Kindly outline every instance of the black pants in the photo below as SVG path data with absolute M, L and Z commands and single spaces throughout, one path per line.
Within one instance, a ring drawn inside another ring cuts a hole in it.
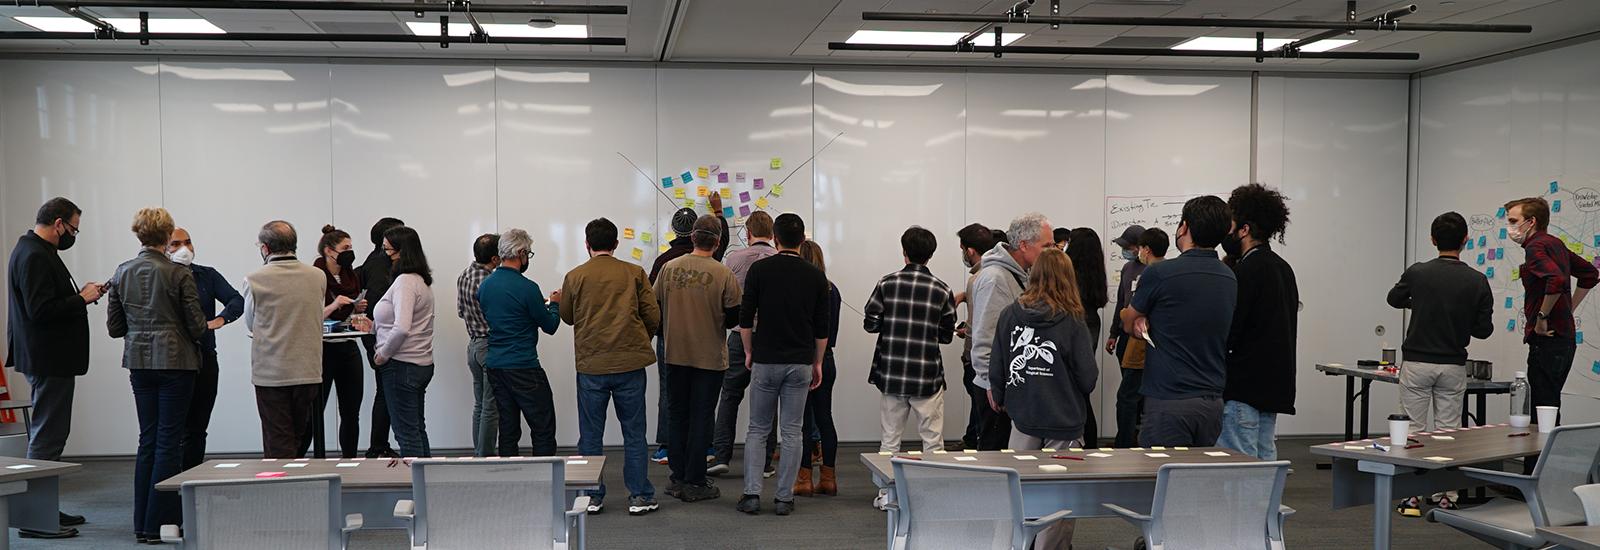
M 968 422 L 963 436 L 961 440 L 963 447 L 975 449 L 979 447 L 979 438 L 981 434 L 984 418 L 982 409 L 988 406 L 986 392 L 973 382 L 976 372 L 971 363 L 970 343 L 961 355 L 963 367 L 962 384 L 969 398 Z
M 521 422 L 526 419 L 532 438 L 532 456 L 554 456 L 556 451 L 556 425 L 552 391 L 545 372 L 542 368 L 524 368 L 510 369 L 490 368 L 485 370 L 493 386 L 498 414 L 498 455 L 507 457 L 519 456 L 518 445 L 522 435 Z
M 209 421 L 213 411 L 218 391 L 219 369 L 218 358 L 215 350 L 202 351 L 202 367 L 195 373 L 193 394 L 188 412 L 182 454 L 182 469 L 186 470 L 201 465 L 205 460 Z
M 320 390 L 320 384 L 305 384 L 301 385 L 274 387 L 256 386 L 255 390 L 259 416 L 262 424 L 263 446 L 263 458 L 304 458 L 300 445 L 306 436 Z
M 981 415 L 981 428 L 978 440 L 978 449 L 986 451 L 1002 450 L 1009 447 L 1009 441 L 1011 433 L 1011 420 L 1005 412 L 995 411 L 989 404 L 986 390 L 979 388 L 983 392 L 976 398 L 982 400 Z
M 1204 397 L 1170 400 L 1148 397 L 1144 399 L 1145 413 L 1140 432 L 1140 444 L 1145 447 L 1156 446 L 1184 446 L 1207 447 L 1214 446 L 1221 434 L 1224 402 L 1220 397 Z
M 323 380 L 320 387 L 318 404 L 311 420 L 313 425 L 301 447 L 302 455 L 312 442 L 311 438 L 314 433 L 315 424 L 323 422 L 326 406 L 336 391 L 339 419 L 337 436 L 341 457 L 346 459 L 355 458 L 359 447 L 359 421 L 364 390 L 364 370 L 361 351 L 354 342 L 331 342 L 323 344 L 322 374 Z
M 706 463 L 703 452 L 711 444 L 715 413 L 724 372 L 662 363 L 663 384 L 672 393 L 666 398 L 670 407 L 668 418 L 671 424 L 666 433 L 669 438 L 666 446 L 669 453 L 668 463 L 672 481 L 702 486 L 706 480 Z
M 135 532 L 150 535 L 159 535 L 162 524 L 182 524 L 181 501 L 176 491 L 155 491 L 157 482 L 181 473 L 184 440 L 196 371 L 135 369 L 129 371 L 130 384 L 134 395 L 139 426 L 139 434 L 135 468 L 134 515 Z
M 75 376 L 45 376 L 25 375 L 32 391 L 33 408 L 28 445 L 27 458 L 38 460 L 59 461 L 70 433 L 75 385 Z
M 1142 382 L 1143 369 L 1125 369 L 1121 369 L 1122 378 L 1116 394 L 1116 415 L 1118 430 L 1114 443 L 1114 447 L 1125 448 L 1138 446 L 1138 423 L 1143 411 L 1143 396 L 1139 393 Z
M 812 459 L 812 451 L 820 442 L 823 466 L 832 467 L 836 465 L 838 438 L 832 411 L 832 390 L 837 377 L 837 371 L 832 348 L 825 352 L 821 385 L 808 393 L 804 414 L 803 426 L 804 444 L 801 460 L 802 469 L 809 469 L 813 466 Z
M 1571 336 L 1561 337 L 1530 336 L 1528 340 L 1528 380 L 1531 394 L 1532 406 L 1561 406 L 1561 393 L 1570 372 L 1574 358 L 1576 345 L 1575 339 Z
M 375 395 L 371 413 L 372 421 L 370 429 L 369 446 L 368 454 L 385 451 L 393 453 L 393 448 L 389 442 L 389 435 L 391 431 L 391 425 L 381 378 L 373 361 L 376 341 L 374 336 L 366 336 L 361 339 L 368 365 L 373 369 L 375 378 Z

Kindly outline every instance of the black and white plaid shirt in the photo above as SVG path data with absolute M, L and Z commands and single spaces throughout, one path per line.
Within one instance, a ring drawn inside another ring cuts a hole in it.
M 921 397 L 931 396 L 946 387 L 940 345 L 952 342 L 957 318 L 953 294 L 947 285 L 936 277 L 923 265 L 911 264 L 901 270 L 883 277 L 875 287 L 864 312 L 864 327 L 867 332 L 878 334 L 869 381 L 885 394 Z
M 477 296 L 479 287 L 485 279 L 491 274 L 491 270 L 475 262 L 469 265 L 457 279 L 458 316 L 464 320 L 468 334 L 472 338 L 488 338 L 489 328 Z

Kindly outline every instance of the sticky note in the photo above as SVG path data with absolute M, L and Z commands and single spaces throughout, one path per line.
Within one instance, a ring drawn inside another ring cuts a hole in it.
M 977 461 L 978 459 L 977 457 L 965 456 L 958 456 L 953 458 L 957 461 L 969 462 L 972 461 Z
M 715 174 L 721 172 L 720 165 L 712 164 L 709 169 L 711 173 Z
M 1594 246 L 1596 247 L 1600 247 L 1600 234 L 1596 234 L 1594 237 Z
M 1503 240 L 1508 238 L 1507 228 L 1501 228 L 1498 234 L 1498 238 Z M 1484 245 L 1487 239 L 1481 236 L 1479 242 L 1480 246 Z
M 739 208 L 739 216 L 743 217 L 747 217 L 751 215 L 752 211 L 749 205 L 741 205 Z
M 635 230 L 632 228 L 624 228 L 623 234 L 623 238 L 628 239 L 633 239 L 635 236 Z
M 721 196 L 724 200 L 728 200 L 732 199 L 732 190 L 728 188 L 722 188 L 718 190 L 718 191 Z
M 1228 453 L 1219 451 L 1208 451 L 1204 453 L 1206 456 L 1217 457 L 1224 457 L 1229 456 Z
M 1068 451 L 1071 452 L 1081 452 L 1085 449 L 1079 448 L 1069 448 Z
M 681 181 L 686 184 L 691 182 L 694 180 L 693 175 L 691 172 L 686 171 L 680 175 Z
M 1043 464 L 1039 466 L 1040 471 L 1055 472 L 1063 472 L 1069 469 L 1065 466 L 1057 464 Z
M 1152 458 L 1169 458 L 1170 455 L 1163 453 L 1146 453 L 1146 456 Z
M 1368 448 L 1363 446 L 1349 445 L 1344 445 L 1343 448 L 1345 450 L 1365 450 Z
M 751 194 L 747 191 L 741 191 L 739 194 L 739 201 L 746 203 L 751 201 Z
M 1110 452 L 1115 450 L 1112 448 L 1102 448 L 1104 447 L 1098 449 L 1099 451 L 1106 452 Z
M 1513 267 L 1511 276 L 1512 280 L 1520 280 L 1520 267 Z
M 1167 449 L 1163 446 L 1153 446 L 1149 448 L 1149 449 L 1153 451 L 1162 451 Z
M 296 462 L 307 462 L 311 459 L 307 458 L 298 458 L 293 460 Z
M 1481 247 L 1487 247 L 1487 236 L 1480 236 L 1478 240 L 1478 245 Z M 1505 238 L 1504 228 L 1502 229 L 1501 238 Z
M 1491 278 L 1491 279 L 1495 277 L 1495 268 L 1492 266 L 1486 268 L 1485 274 L 1487 278 Z
M 771 191 L 771 194 L 776 197 L 781 197 L 783 193 L 783 185 L 779 184 L 774 186 Z
M 570 459 L 566 461 L 566 464 L 575 465 L 586 465 L 589 461 L 585 459 Z
M 360 466 L 360 462 L 343 462 L 335 465 L 338 468 L 351 468 Z
M 1592 372 L 1596 374 L 1600 374 L 1600 360 L 1598 360 L 1593 362 L 1592 368 Z
M 698 186 L 696 192 L 698 197 L 705 197 L 709 196 L 709 188 L 705 186 Z
M 948 454 L 948 451 L 942 450 L 936 450 L 938 451 L 933 451 L 933 454 L 940 455 L 944 454 Z
M 1141 447 L 1132 447 L 1134 448 L 1130 448 L 1130 450 L 1136 451 L 1140 451 L 1145 450 Z
M 702 166 L 697 168 L 696 175 L 700 178 L 709 178 L 709 172 L 708 167 Z
M 1516 319 L 1510 319 L 1507 321 L 1506 330 L 1507 332 L 1511 332 L 1515 331 L 1516 327 Z
M 659 253 L 664 253 L 670 250 L 670 246 L 666 244 L 661 244 L 659 248 Z
M 1436 462 L 1448 462 L 1454 460 L 1450 457 L 1438 456 L 1430 456 L 1423 459 L 1426 460 Z
M 765 188 L 764 178 L 754 178 L 753 183 L 753 188 L 757 190 L 761 190 Z
M 269 478 L 282 477 L 287 475 L 287 472 L 277 471 L 275 472 L 263 472 L 255 474 L 255 478 Z
M 1577 344 L 1582 344 L 1584 341 L 1583 332 L 1578 330 L 1575 334 L 1575 339 Z
M 1040 451 L 1043 452 L 1056 452 L 1056 448 L 1041 448 Z
M 1475 245 L 1475 241 L 1468 239 L 1470 240 L 1467 240 L 1465 244 L 1466 244 L 1465 248 L 1466 250 L 1470 250 L 1474 249 Z
M 1178 451 L 1187 451 L 1190 449 L 1187 447 L 1174 447 L 1173 450 Z
M 695 201 L 692 199 L 685 199 L 683 202 L 683 207 L 693 209 L 695 206 Z
M 1491 261 L 1496 259 L 1496 252 L 1493 248 L 1486 251 L 1487 257 Z
M 277 459 L 268 458 L 266 459 L 261 459 L 261 462 L 275 462 L 279 460 Z
M 892 452 L 886 451 L 880 451 L 877 453 L 881 456 L 889 456 L 893 454 Z
M 1477 265 L 1484 265 L 1485 263 L 1486 255 L 1482 253 L 1479 253 L 1476 260 Z
M 727 173 L 724 172 L 717 175 L 717 181 L 724 184 L 729 182 L 729 178 Z
M 653 239 L 653 236 L 651 232 L 642 232 L 640 236 L 640 240 L 645 243 L 651 243 Z
M 218 464 L 213 467 L 219 469 L 225 469 L 236 468 L 241 465 L 238 463 L 221 463 L 223 464 Z
M 770 204 L 768 200 L 764 197 L 757 200 L 755 204 L 757 208 L 762 209 L 766 209 Z
M 1013 453 L 1016 451 L 1012 449 L 1003 449 L 999 452 L 1006 453 Z
M 308 465 L 305 463 L 290 463 L 283 466 L 286 468 L 303 468 Z
M 1554 200 L 1551 204 L 1551 208 L 1552 212 L 1560 212 L 1561 210 L 1562 200 Z
M 1514 300 L 1511 296 L 1504 299 L 1504 308 L 1509 309 L 1514 309 Z
M 970 454 L 976 454 L 978 450 L 972 449 L 963 449 L 963 453 Z M 1597 364 L 1600 364 L 1600 362 L 1597 362 Z
M 770 169 L 777 170 L 782 168 L 782 159 L 779 157 L 772 157 L 770 161 Z
M 907 451 L 906 454 L 915 456 L 916 455 L 921 455 L 922 451 L 918 450 L 916 451 Z
M 1581 254 L 1583 248 L 1581 243 L 1573 242 L 1568 242 L 1568 249 L 1577 254 Z
M 672 177 L 665 177 L 661 179 L 663 188 L 669 188 L 673 187 L 673 183 L 674 181 Z
M 1039 457 L 1032 455 L 1014 455 L 1015 460 L 1037 460 Z
M 1558 181 L 1551 181 L 1549 184 L 1549 193 L 1556 193 L 1559 188 Z
M 643 254 L 643 250 L 638 247 L 634 247 L 631 252 L 632 259 L 638 260 L 642 259 Z
M 683 188 L 674 189 L 674 198 L 680 200 L 685 198 L 685 192 Z
M 1101 452 L 1097 452 L 1095 453 L 1090 453 L 1085 456 L 1091 457 L 1100 458 L 1107 458 L 1113 456 L 1107 453 Z
M 28 464 L 18 464 L 16 465 L 8 466 L 7 469 L 16 470 L 23 470 L 27 469 L 36 468 L 36 465 Z
M 734 217 L 735 213 L 733 206 L 725 206 L 722 211 L 724 217 L 729 218 Z
M 746 181 L 746 173 L 742 172 L 738 172 L 735 176 L 735 182 L 742 183 Z
M 1507 213 L 1505 208 L 1501 206 L 1498 210 L 1496 214 L 1497 217 L 1502 219 L 1506 217 Z
M 1434 435 L 1430 437 L 1435 440 L 1452 440 L 1456 439 L 1452 436 L 1444 435 Z

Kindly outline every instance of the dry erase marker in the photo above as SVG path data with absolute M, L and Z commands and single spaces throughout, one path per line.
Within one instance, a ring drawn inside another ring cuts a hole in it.
M 1403 448 L 1407 450 L 1411 449 L 1420 448 L 1424 446 L 1424 445 L 1420 443 L 1415 443 L 1417 444 L 1408 445 Z
M 1066 455 L 1054 455 L 1050 458 L 1057 459 L 1073 460 L 1080 461 L 1084 461 L 1085 459 L 1081 457 L 1072 456 Z
M 1518 437 L 1530 435 L 1530 433 L 1528 432 L 1523 432 L 1519 433 L 1512 433 L 1507 435 L 1507 437 Z

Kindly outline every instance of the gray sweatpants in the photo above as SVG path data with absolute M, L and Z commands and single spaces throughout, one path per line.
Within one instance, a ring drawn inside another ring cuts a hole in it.
M 1401 388 L 1401 402 L 1403 409 L 1412 420 L 1410 429 L 1414 432 L 1461 427 L 1464 392 L 1468 383 L 1468 378 L 1465 366 L 1406 361 L 1400 369 L 1398 377 Z
M 762 493 L 764 461 L 753 459 L 765 452 L 772 428 L 771 423 L 776 413 L 781 441 L 780 461 L 777 470 L 776 500 L 793 501 L 793 486 L 798 474 L 802 451 L 801 431 L 805 404 L 813 373 L 811 364 L 779 364 L 753 363 L 751 370 L 751 381 L 749 391 L 750 420 L 745 443 L 744 478 L 744 494 L 758 496 Z

